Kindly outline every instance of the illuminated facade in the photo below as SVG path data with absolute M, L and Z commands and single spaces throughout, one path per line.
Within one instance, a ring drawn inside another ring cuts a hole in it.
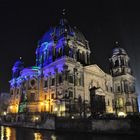
M 129 61 L 130 59 L 126 52 L 123 48 L 117 47 L 113 50 L 113 54 L 111 58 L 110 59 L 110 71 L 113 78 L 114 91 L 115 95 L 114 97 L 115 103 L 115 110 L 117 113 L 124 112 L 128 113 L 131 112 L 138 112 L 138 102 L 136 93 L 135 88 L 135 79 L 133 75 L 131 70 Z M 116 45 L 118 45 L 117 43 Z
M 50 29 L 43 37 L 39 42 L 36 51 L 36 66 L 24 68 L 23 64 L 21 60 L 17 61 L 13 67 L 13 76 L 10 82 L 10 93 L 11 97 L 9 106 L 7 111 L 10 113 L 39 112 L 44 112 L 53 113 L 59 116 L 68 116 L 73 115 L 78 116 L 89 115 L 93 106 L 93 113 L 117 113 L 122 112 L 126 113 L 138 111 L 137 106 L 137 97 L 134 90 L 134 84 L 135 78 L 131 75 L 131 71 L 128 65 L 129 58 L 124 49 L 118 47 L 114 49 L 112 57 L 110 58 L 111 70 L 111 75 L 107 74 L 102 70 L 95 64 L 94 65 L 90 64 L 90 50 L 88 42 L 85 38 L 83 34 L 76 28 L 71 27 L 66 19 L 61 19 L 59 24 L 55 27 L 50 28 Z M 90 90 L 94 87 L 98 88 L 95 90 Z M 125 54 L 121 52 L 119 52 L 124 50 Z

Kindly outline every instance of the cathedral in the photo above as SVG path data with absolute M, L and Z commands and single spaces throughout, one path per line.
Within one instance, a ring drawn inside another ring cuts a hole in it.
M 109 59 L 110 69 L 110 74 L 106 73 L 96 64 L 91 64 L 90 59 L 90 55 L 91 53 L 89 44 L 82 33 L 75 27 L 72 27 L 66 19 L 62 18 L 58 24 L 58 25 L 49 29 L 40 40 L 36 49 L 36 65 L 29 67 L 24 67 L 22 60 L 18 60 L 14 65 L 12 69 L 12 78 L 10 81 L 10 101 L 7 110 L 8 114 L 37 113 L 47 113 L 65 117 L 70 116 L 78 117 L 79 116 L 89 116 L 92 114 L 110 114 L 123 115 L 132 114 L 138 112 L 138 108 L 137 95 L 135 89 L 135 79 L 132 74 L 129 62 L 130 58 L 125 50 L 116 44 L 116 47 L 112 50 L 112 55 Z

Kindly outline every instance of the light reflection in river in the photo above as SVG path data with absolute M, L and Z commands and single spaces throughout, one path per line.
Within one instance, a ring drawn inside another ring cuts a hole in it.
M 42 134 L 40 133 L 36 133 L 35 131 L 34 136 L 34 140 L 42 140 Z
M 16 132 L 14 128 L 7 127 L 1 126 L 0 133 L 1 137 L 0 135 L 1 140 L 16 140 Z
M 1 140 L 3 140 L 4 136 L 4 128 L 5 127 L 1 126 Z
M 137 139 L 137 137 L 136 136 L 128 135 L 96 135 L 92 134 L 78 133 L 68 133 L 64 132 L 58 133 L 50 131 L 42 130 L 38 131 L 40 130 L 29 129 L 23 128 L 15 128 L 0 126 L 0 140 L 122 140 L 126 139 L 128 140 Z
M 56 136 L 52 134 L 51 136 L 51 140 L 56 140 Z

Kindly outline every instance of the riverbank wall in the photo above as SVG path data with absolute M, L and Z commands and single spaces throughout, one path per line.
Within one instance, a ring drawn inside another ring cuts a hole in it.
M 118 119 L 69 119 L 57 118 L 56 123 L 56 130 L 59 131 L 79 132 L 86 132 L 98 134 L 140 134 L 140 120 L 138 119 L 124 119 L 126 118 Z
M 21 127 L 37 129 L 41 129 L 65 132 L 83 132 L 101 134 L 139 134 L 140 132 L 140 122 L 139 120 L 127 119 L 79 119 L 61 118 L 57 118 L 53 116 L 48 118 L 47 118 L 42 122 L 34 122 L 36 123 L 30 122 L 1 122 L 1 125 L 9 126 L 14 127 Z

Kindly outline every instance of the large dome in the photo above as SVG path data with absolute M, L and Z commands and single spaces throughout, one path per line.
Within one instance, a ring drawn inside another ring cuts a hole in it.
M 50 28 L 48 32 L 46 32 L 40 41 L 41 44 L 45 42 L 50 42 L 54 40 L 54 39 L 57 40 L 58 40 L 62 37 L 68 35 L 72 37 L 78 41 L 84 44 L 85 46 L 86 44 L 86 40 L 83 34 L 75 27 L 71 27 L 66 19 L 61 19 L 58 25 L 54 27 Z

